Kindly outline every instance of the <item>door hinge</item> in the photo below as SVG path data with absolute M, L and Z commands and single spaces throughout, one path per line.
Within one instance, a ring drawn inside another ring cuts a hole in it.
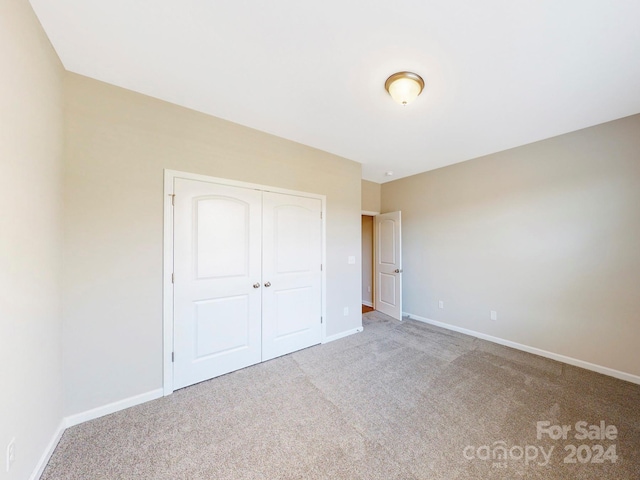
M 171 280 L 172 284 L 175 283 L 175 275 L 173 272 L 171 275 Z
M 323 271 L 323 264 L 320 265 L 320 270 Z
M 321 210 L 320 215 L 321 220 L 323 217 L 323 213 Z
M 171 202 L 172 206 L 175 206 L 175 194 L 170 194 L 171 198 Z
M 171 357 L 172 364 L 175 360 L 175 352 L 172 352 Z
M 321 315 L 321 325 L 323 322 L 323 318 Z

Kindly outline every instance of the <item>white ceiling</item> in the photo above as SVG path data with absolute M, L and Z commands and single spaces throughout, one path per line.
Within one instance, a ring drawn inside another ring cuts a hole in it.
M 301 0 L 30 0 L 66 69 L 308 145 L 363 163 L 363 178 L 380 183 L 524 144 L 640 112 L 640 0 L 326 0 L 313 2 Z M 404 108 L 393 102 L 384 89 L 384 81 L 392 72 L 411 69 L 426 80 L 425 92 L 412 104 Z M 394 177 L 384 177 L 387 170 L 394 171 Z

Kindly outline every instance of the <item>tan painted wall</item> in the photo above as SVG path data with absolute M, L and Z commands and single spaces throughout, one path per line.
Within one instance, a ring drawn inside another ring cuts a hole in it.
M 373 221 L 373 217 L 363 215 L 362 218 L 362 301 L 372 304 L 373 302 Z
M 0 378 L 3 386 L 0 401 L 0 479 L 28 479 L 59 426 L 62 418 L 61 315 L 59 298 L 60 262 L 62 231 L 62 146 L 63 134 L 62 85 L 63 69 L 28 2 L 19 0 L 3 0 L 0 6 L 0 150 L 2 207 L 0 211 L 0 362 Z M 16 460 L 8 474 L 5 468 L 5 447 L 15 437 Z
M 640 294 L 640 115 L 638 115 L 385 184 L 382 188 L 383 211 L 403 211 L 404 303 L 407 312 L 640 376 Z M 498 321 L 490 321 L 490 310 L 497 310 Z M 445 301 L 445 310 L 438 309 L 438 300 Z
M 66 86 L 65 267 L 64 287 L 65 325 L 64 364 L 67 414 L 72 414 L 159 388 L 162 384 L 162 271 L 163 169 L 171 169 L 327 195 L 327 335 L 333 335 L 361 326 L 360 303 L 360 240 L 361 168 L 359 164 L 315 149 L 74 74 L 67 74 Z M 347 264 L 348 256 L 357 256 L 356 265 Z M 343 307 L 349 307 L 350 316 L 343 316 Z
M 361 180 L 362 196 L 362 211 L 373 212 L 380 212 L 381 206 L 381 185 L 371 181 Z

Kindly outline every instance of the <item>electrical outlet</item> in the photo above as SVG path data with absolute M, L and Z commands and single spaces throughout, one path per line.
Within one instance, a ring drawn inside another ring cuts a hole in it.
M 444 309 L 444 303 L 441 299 L 438 303 L 440 309 Z
M 349 314 L 349 309 L 348 307 L 344 307 L 343 311 L 343 315 L 346 316 L 350 315 Z
M 9 443 L 6 450 L 6 471 L 9 472 L 13 463 L 15 462 L 15 438 L 13 438 Z
M 491 320 L 496 321 L 497 321 L 497 313 L 496 311 L 492 311 L 491 310 L 490 315 Z

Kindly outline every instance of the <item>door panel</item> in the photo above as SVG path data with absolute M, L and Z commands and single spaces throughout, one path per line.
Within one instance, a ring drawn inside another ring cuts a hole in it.
M 301 287 L 303 288 L 281 289 L 274 291 L 275 300 L 276 320 L 276 326 L 275 336 L 278 341 L 288 336 L 295 335 L 303 332 L 308 328 L 306 324 L 300 324 L 299 317 L 303 315 L 309 316 L 312 312 L 308 312 L 310 305 L 313 305 L 313 296 L 314 292 L 312 287 Z
M 402 319 L 402 267 L 401 236 L 401 212 L 392 212 L 376 216 L 375 243 L 375 258 L 376 288 L 375 309 L 400 320 Z
M 198 279 L 243 276 L 248 274 L 248 236 L 250 212 L 251 206 L 246 202 L 223 196 L 207 196 L 194 199 L 195 221 L 194 230 L 196 234 L 195 260 Z M 221 235 L 220 228 L 222 224 L 227 232 Z
M 396 219 L 385 219 L 381 219 L 378 225 L 379 233 L 378 237 L 380 242 L 380 246 L 379 251 L 381 264 L 392 265 L 396 265 L 396 254 L 394 229 L 396 226 Z
M 316 199 L 264 192 L 263 197 L 263 285 L 270 285 L 263 288 L 262 360 L 266 360 L 320 343 L 321 339 L 321 227 L 321 201 Z
M 196 346 L 196 360 L 200 361 L 202 359 L 225 354 L 235 350 L 249 348 L 250 338 L 248 334 L 250 330 L 249 321 L 249 299 L 247 295 L 241 296 L 203 300 L 194 302 L 195 308 L 195 318 L 196 328 L 195 332 Z
M 314 255 L 309 256 L 309 252 L 314 248 L 315 235 L 317 230 L 317 225 L 320 221 L 319 216 L 315 218 L 315 211 L 298 205 L 284 204 L 274 206 L 268 221 L 274 221 L 272 230 L 274 251 L 276 256 L 275 273 L 280 274 L 308 273 L 312 267 L 311 262 L 317 260 Z M 288 202 L 298 201 L 299 197 L 285 196 L 280 197 Z M 265 216 L 269 214 L 265 210 Z
M 396 281 L 395 275 L 385 273 L 381 273 L 379 278 L 380 290 L 380 296 L 379 294 L 380 301 L 388 305 L 396 305 L 397 302 L 395 293 Z
M 193 180 L 176 179 L 174 186 L 175 199 L 174 216 L 174 353 L 174 388 L 181 388 L 261 361 L 261 289 L 252 286 L 261 282 L 261 191 L 228 186 Z

